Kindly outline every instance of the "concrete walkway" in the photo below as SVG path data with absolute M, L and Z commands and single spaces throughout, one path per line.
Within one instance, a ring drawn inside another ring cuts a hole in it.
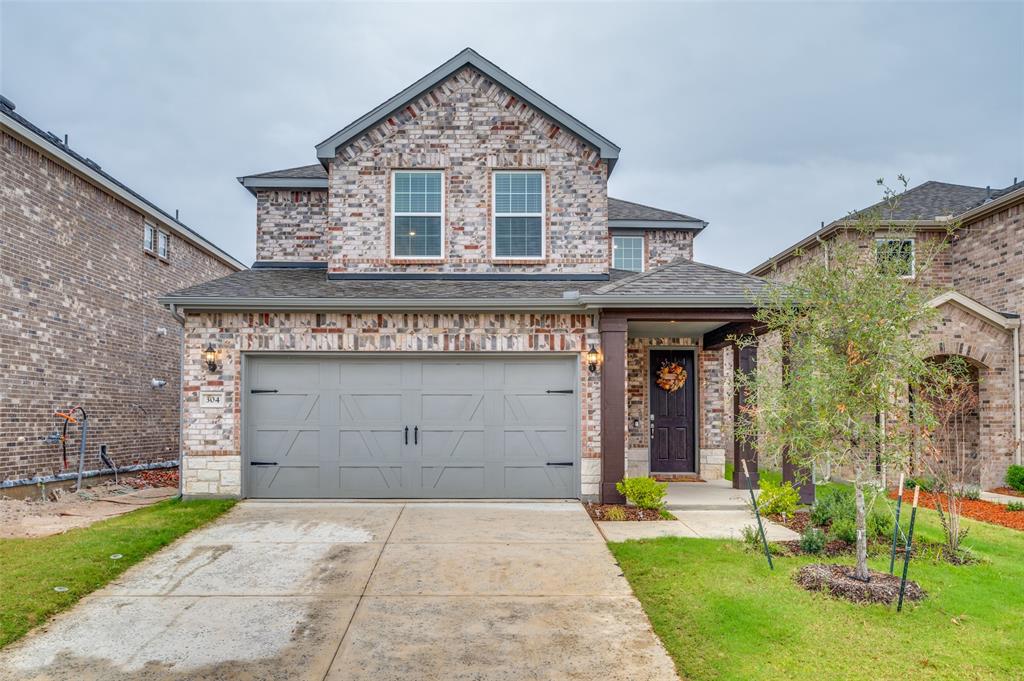
M 594 525 L 578 503 L 246 503 L 126 572 L 117 582 L 83 600 L 78 606 L 0 653 L 2 679 L 312 679 L 480 679 L 676 679 L 673 666 Z

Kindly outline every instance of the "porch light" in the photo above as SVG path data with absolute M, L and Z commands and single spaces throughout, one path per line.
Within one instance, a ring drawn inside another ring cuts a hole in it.
M 599 354 L 594 345 L 591 344 L 587 353 L 588 370 L 592 373 L 596 373 L 599 359 Z
M 211 342 L 203 352 L 203 358 L 207 365 L 209 371 L 214 373 L 217 369 L 217 353 Z

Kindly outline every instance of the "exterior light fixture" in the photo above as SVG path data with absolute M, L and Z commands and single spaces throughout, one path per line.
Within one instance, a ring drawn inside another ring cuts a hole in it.
M 217 353 L 211 342 L 203 352 L 203 358 L 207 365 L 209 371 L 214 373 L 217 369 Z
M 587 353 L 588 370 L 592 373 L 596 373 L 599 359 L 599 354 L 594 345 L 591 344 Z

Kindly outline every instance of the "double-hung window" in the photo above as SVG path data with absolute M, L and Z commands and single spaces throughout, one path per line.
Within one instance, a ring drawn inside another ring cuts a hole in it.
M 644 237 L 637 235 L 613 235 L 612 240 L 612 265 L 613 269 L 642 272 L 644 268 Z
M 169 256 L 169 235 L 162 231 L 157 231 L 157 255 L 161 258 L 166 260 Z
M 902 277 L 910 279 L 915 277 L 915 245 L 913 239 L 900 239 L 878 238 L 876 242 L 876 257 L 880 265 L 889 260 Z
M 544 173 L 539 171 L 496 171 L 493 175 L 493 256 L 499 259 L 541 259 L 545 257 L 544 220 Z
M 441 171 L 395 171 L 393 175 L 392 232 L 392 253 L 395 258 L 438 259 L 443 258 L 443 176 Z
M 148 252 L 155 252 L 155 237 L 156 231 L 153 226 L 148 223 L 144 223 L 144 250 Z

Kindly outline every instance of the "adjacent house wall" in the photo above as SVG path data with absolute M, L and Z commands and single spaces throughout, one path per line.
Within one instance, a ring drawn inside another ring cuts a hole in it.
M 100 468 L 99 445 L 108 444 L 111 457 L 120 465 L 178 459 L 178 445 L 181 326 L 171 314 L 156 302 L 157 296 L 230 273 L 233 269 L 172 234 L 167 262 L 143 252 L 143 215 L 16 137 L 0 132 L 0 480 L 23 479 L 62 471 L 60 445 L 43 443 L 42 438 L 59 427 L 54 411 L 81 404 L 89 414 L 87 469 Z M 69 467 L 77 469 L 77 428 L 71 428 Z M 161 389 L 150 387 L 153 377 L 167 382 Z
M 339 150 L 330 169 L 328 243 L 331 273 L 416 272 L 493 273 L 606 273 L 608 268 L 609 244 L 607 217 L 607 167 L 595 150 L 470 67 L 457 73 L 394 116 Z M 546 258 L 542 261 L 493 261 L 491 250 L 492 172 L 497 169 L 543 169 L 546 179 Z M 391 180 L 394 169 L 443 169 L 445 258 L 442 263 L 390 257 Z
M 325 235 L 327 216 L 327 190 L 257 190 L 256 194 L 257 206 L 256 225 L 257 261 L 302 263 L 327 262 L 328 256 Z

